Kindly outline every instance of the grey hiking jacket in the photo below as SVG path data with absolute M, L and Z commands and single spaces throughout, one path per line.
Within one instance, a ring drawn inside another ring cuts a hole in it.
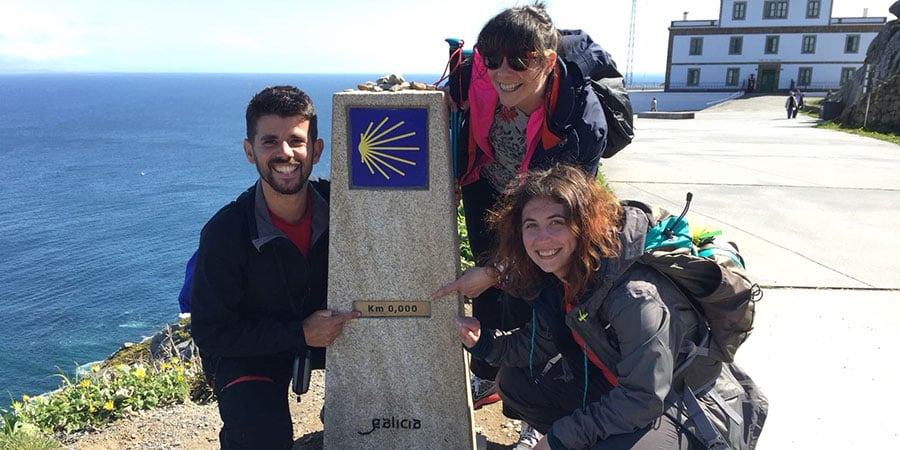
M 697 318 L 683 294 L 659 272 L 637 261 L 643 253 L 648 221 L 647 214 L 635 208 L 625 207 L 625 220 L 619 235 L 623 247 L 620 257 L 601 261 L 601 268 L 591 286 L 564 319 L 566 327 L 552 326 L 562 307 L 562 289 L 551 281 L 532 304 L 535 313 L 533 321 L 520 329 L 504 333 L 483 330 L 480 341 L 469 351 L 497 366 L 527 367 L 531 358 L 534 372 L 538 373 L 545 363 L 561 351 L 551 330 L 576 333 L 612 374 L 617 382 L 601 399 L 558 419 L 548 432 L 567 448 L 585 448 L 612 435 L 632 432 L 648 425 L 663 414 L 665 399 L 671 388 L 673 367 L 681 342 L 696 332 Z M 667 304 L 685 305 L 684 311 L 671 311 Z

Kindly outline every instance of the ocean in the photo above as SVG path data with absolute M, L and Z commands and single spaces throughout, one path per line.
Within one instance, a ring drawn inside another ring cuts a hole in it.
M 106 358 L 126 342 L 137 342 L 178 319 L 178 294 L 183 281 L 185 264 L 196 247 L 201 227 L 216 211 L 256 181 L 256 170 L 243 156 L 245 106 L 254 93 L 269 85 L 292 84 L 306 90 L 317 106 L 320 136 L 325 139 L 326 152 L 312 174 L 326 178 L 330 177 L 331 94 L 381 76 L 361 74 L 324 75 L 152 74 L 26 74 L 0 76 L 0 317 L 4 317 L 0 332 L 0 395 L 14 398 L 46 392 L 60 386 L 59 372 L 71 376 L 77 366 Z M 406 76 L 413 81 L 435 82 L 438 75 Z
M 252 95 L 268 85 L 293 84 L 307 91 L 317 105 L 320 136 L 325 139 L 326 151 L 313 173 L 324 178 L 330 177 L 331 95 L 382 74 L 275 74 L 25 74 L 0 76 L 0 317 L 6 318 L 0 330 L 0 394 L 16 399 L 53 390 L 61 381 L 58 374 L 72 375 L 77 366 L 106 358 L 126 342 L 137 342 L 178 319 L 177 297 L 183 281 L 185 263 L 195 249 L 200 229 L 212 214 L 256 181 L 256 170 L 243 156 L 244 110 Z M 697 109 L 707 101 L 696 96 L 666 97 L 666 93 L 635 92 L 635 111 L 646 110 L 650 95 L 660 96 L 660 110 Z M 409 80 L 433 83 L 438 75 L 407 75 Z

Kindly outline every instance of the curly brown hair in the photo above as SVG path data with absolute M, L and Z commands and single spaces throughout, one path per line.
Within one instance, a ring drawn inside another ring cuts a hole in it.
M 573 304 L 589 285 L 592 275 L 599 270 L 602 257 L 617 257 L 621 248 L 617 232 L 622 219 L 622 208 L 617 198 L 594 179 L 577 167 L 558 164 L 547 169 L 530 171 L 521 178 L 514 181 L 500 199 L 497 205 L 488 215 L 488 222 L 496 237 L 492 263 L 499 269 L 503 287 L 510 294 L 520 298 L 533 299 L 537 296 L 545 274 L 529 257 L 523 244 L 522 233 L 522 211 L 528 202 L 537 198 L 546 198 L 563 206 L 566 224 L 577 238 L 576 247 L 564 280 L 569 286 L 565 299 L 567 303 Z

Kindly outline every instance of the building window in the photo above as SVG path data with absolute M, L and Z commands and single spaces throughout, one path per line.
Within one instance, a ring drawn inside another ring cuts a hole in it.
M 703 37 L 692 37 L 690 41 L 690 46 L 689 55 L 702 55 L 703 43 Z
M 803 86 L 805 87 L 811 85 L 812 73 L 812 67 L 800 67 L 798 71 L 798 80 L 797 82 L 798 86 Z
M 742 54 L 742 50 L 743 36 L 734 36 L 730 38 L 729 49 L 729 55 L 738 55 Z
M 788 1 L 764 1 L 763 19 L 782 19 L 787 18 L 788 8 Z
M 779 36 L 767 36 L 765 41 L 765 45 L 764 54 L 777 54 L 779 45 Z
M 820 14 L 821 4 L 821 0 L 808 0 L 807 3 L 806 14 L 806 18 L 819 18 Z
M 688 69 L 687 74 L 687 86 L 698 86 L 700 81 L 700 68 L 694 68 L 692 69 Z
M 741 1 L 733 3 L 733 14 L 732 16 L 733 20 L 746 20 L 746 2 Z
M 859 53 L 860 35 L 846 35 L 845 46 L 844 53 Z
M 811 54 L 815 53 L 816 43 L 816 36 L 805 35 L 802 39 L 801 53 L 806 54 Z
M 728 68 L 726 74 L 726 78 L 725 82 L 727 86 L 737 86 L 739 82 L 740 74 L 740 68 Z
M 845 67 L 840 70 L 842 71 L 841 72 L 840 83 L 843 84 L 852 79 L 856 71 L 856 68 L 850 67 Z

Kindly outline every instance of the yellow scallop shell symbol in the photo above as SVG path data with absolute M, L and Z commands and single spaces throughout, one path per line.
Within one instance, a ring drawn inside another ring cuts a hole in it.
M 370 122 L 365 132 L 361 134 L 358 149 L 361 162 L 365 164 L 373 175 L 376 169 L 386 180 L 391 178 L 386 168 L 402 176 L 406 175 L 405 171 L 400 170 L 401 164 L 415 166 L 416 162 L 396 156 L 394 152 L 419 151 L 421 147 L 387 146 L 383 145 L 416 135 L 415 131 L 409 133 L 389 135 L 404 124 L 402 120 L 382 131 L 389 118 L 385 117 L 376 127 L 375 122 Z

